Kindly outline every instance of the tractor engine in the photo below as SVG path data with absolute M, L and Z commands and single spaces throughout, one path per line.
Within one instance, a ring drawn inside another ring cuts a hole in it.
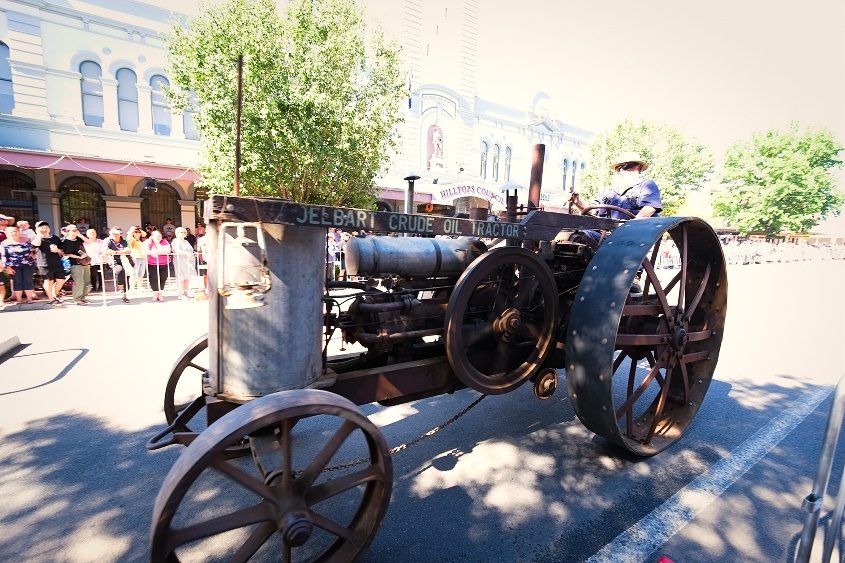
M 487 246 L 476 237 L 448 238 L 421 238 L 381 236 L 349 239 L 346 248 L 346 270 L 349 275 L 367 278 L 368 282 L 336 283 L 335 287 L 344 285 L 353 290 L 361 290 L 345 305 L 341 303 L 342 297 L 337 297 L 339 308 L 337 326 L 342 330 L 344 341 L 361 344 L 368 349 L 370 358 L 388 353 L 393 358 L 414 358 L 430 354 L 423 351 L 438 348 L 440 344 L 425 344 L 423 337 L 442 335 L 446 310 L 450 294 L 457 280 L 470 263 L 487 251 Z M 375 279 L 382 280 L 377 289 Z

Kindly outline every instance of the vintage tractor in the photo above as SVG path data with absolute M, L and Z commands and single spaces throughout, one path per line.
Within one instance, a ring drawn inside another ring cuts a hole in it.
M 720 242 L 708 224 L 696 218 L 664 217 L 623 221 L 533 209 L 517 221 L 477 220 L 306 205 L 281 200 L 215 196 L 208 201 L 210 329 L 180 357 L 168 383 L 164 407 L 169 426 L 148 443 L 150 450 L 174 443 L 187 446 L 170 471 L 156 499 L 151 530 L 151 556 L 156 561 L 215 555 L 232 561 L 267 555 L 285 560 L 351 561 L 370 544 L 388 507 L 392 488 L 391 452 L 379 429 L 357 405 L 395 405 L 469 387 L 486 396 L 507 393 L 530 381 L 538 399 L 551 397 L 563 369 L 570 400 L 584 426 L 620 447 L 643 457 L 655 454 L 679 439 L 702 404 L 718 360 L 727 303 L 727 276 Z M 349 281 L 326 281 L 325 249 L 327 228 L 383 234 L 351 237 L 345 257 Z M 678 269 L 655 271 L 662 242 L 670 237 L 678 249 Z M 197 397 L 188 403 L 176 397 L 176 386 L 187 379 L 194 383 Z M 604 231 L 606 237 L 596 249 L 577 235 L 586 228 Z M 354 351 L 341 354 L 327 345 L 336 334 Z M 642 292 L 632 292 L 632 281 L 641 272 Z M 222 493 L 230 485 L 241 489 L 236 495 Z

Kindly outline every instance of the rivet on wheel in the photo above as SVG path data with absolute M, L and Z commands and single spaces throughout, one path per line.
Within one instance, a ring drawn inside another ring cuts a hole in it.
M 702 378 L 701 380 L 700 378 L 698 381 L 699 384 L 702 384 L 703 382 Z
M 613 308 L 616 306 L 616 302 L 611 302 L 610 307 Z
M 585 297 L 581 296 L 579 300 L 582 302 L 585 300 Z
M 689 406 L 693 406 L 693 402 L 691 401 L 689 402 L 688 403 Z
M 598 267 L 594 265 L 592 268 L 592 270 L 596 270 L 597 268 Z
M 602 338 L 601 341 L 602 344 L 606 344 L 607 342 L 607 338 Z

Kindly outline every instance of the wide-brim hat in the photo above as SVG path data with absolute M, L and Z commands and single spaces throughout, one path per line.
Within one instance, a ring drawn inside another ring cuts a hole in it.
M 623 152 L 611 160 L 610 167 L 613 171 L 622 164 L 631 163 L 638 163 L 643 171 L 647 169 L 649 165 L 647 161 L 644 160 L 638 152 L 630 151 L 628 152 Z

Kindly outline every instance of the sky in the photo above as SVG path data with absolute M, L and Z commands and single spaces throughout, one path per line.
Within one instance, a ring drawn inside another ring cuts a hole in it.
M 490 0 L 480 2 L 479 41 L 479 96 L 525 105 L 535 91 L 543 90 L 550 94 L 562 120 L 599 132 L 628 117 L 666 123 L 710 146 L 719 162 L 725 149 L 736 140 L 750 139 L 753 133 L 786 126 L 795 119 L 803 126 L 825 127 L 845 145 L 845 2 L 841 0 L 805 0 L 797 3 L 780 0 L 643 0 L 636 2 L 617 0 L 540 1 L 519 3 Z

